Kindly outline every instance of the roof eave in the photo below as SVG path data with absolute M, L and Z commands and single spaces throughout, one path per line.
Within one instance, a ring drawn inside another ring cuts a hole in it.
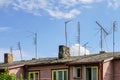
M 69 63 L 65 64 L 69 66 L 82 65 L 91 65 L 98 64 L 102 61 L 97 61 L 99 62 L 79 62 Z

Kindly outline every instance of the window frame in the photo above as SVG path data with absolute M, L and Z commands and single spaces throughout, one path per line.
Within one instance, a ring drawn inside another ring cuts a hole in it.
M 82 78 L 82 68 L 80 67 L 73 67 L 73 77 L 76 78 Z M 78 77 L 78 74 L 78 68 L 80 72 Z
M 56 70 L 52 70 L 52 80 L 54 80 L 54 71 L 56 74 L 55 73 L 56 77 L 56 80 L 58 80 L 59 77 L 57 76 L 59 76 L 58 73 L 60 70 L 62 73 L 62 80 L 64 80 L 65 76 L 64 75 L 65 70 L 66 72 L 66 76 L 67 80 L 68 80 L 68 69 L 60 69 Z
M 98 80 L 98 66 L 87 66 L 85 69 L 85 78 L 86 76 L 86 69 L 89 68 L 91 69 L 91 80 L 93 80 L 93 69 L 96 69 L 96 80 Z
M 40 80 L 40 72 L 38 71 L 32 71 L 28 72 L 28 74 L 29 78 L 31 74 L 33 74 L 34 80 L 36 80 L 36 75 L 34 74 L 38 73 L 38 80 Z

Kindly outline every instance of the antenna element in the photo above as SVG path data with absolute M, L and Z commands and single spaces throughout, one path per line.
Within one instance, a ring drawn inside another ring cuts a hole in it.
M 103 41 L 102 40 L 103 36 L 103 32 L 107 37 L 108 33 L 96 20 L 96 23 L 101 29 L 100 28 L 101 32 L 101 37 L 100 35 L 101 40 L 100 45 L 101 51 L 103 51 Z
M 65 21 L 65 35 L 66 45 L 67 47 L 67 29 L 66 26 L 67 28 L 67 23 L 71 22 L 73 20 L 67 20 L 69 21 Z

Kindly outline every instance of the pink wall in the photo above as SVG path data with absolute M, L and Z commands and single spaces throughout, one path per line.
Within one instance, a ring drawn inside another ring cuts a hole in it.
M 11 74 L 15 74 L 16 76 L 16 80 L 19 80 L 20 76 L 20 74 L 22 74 L 24 78 L 24 71 L 22 67 L 17 67 L 19 68 L 10 69 L 9 72 Z
M 114 80 L 120 80 L 120 60 L 115 60 L 114 63 Z
M 113 74 L 112 68 L 113 70 L 112 63 L 111 61 L 106 61 L 108 62 L 103 62 L 103 80 L 112 80 L 113 77 L 112 72 Z
M 34 67 L 36 66 L 32 67 L 30 67 L 29 66 L 28 71 L 39 71 L 40 73 L 40 80 L 52 80 L 52 71 L 50 70 L 59 69 L 68 69 L 68 66 L 62 65 L 55 65 L 53 66 L 50 65 L 46 66 L 38 66 Z
M 81 75 L 83 77 L 79 78 L 74 78 L 73 73 L 73 67 L 75 66 L 71 66 L 69 69 L 69 75 L 70 79 L 68 80 L 86 80 L 84 79 L 85 73 L 84 74 L 85 71 L 84 70 L 85 66 L 82 66 L 81 68 L 81 72 L 82 70 Z
M 69 70 L 69 75 L 70 77 L 69 76 L 70 80 L 73 80 L 73 67 L 70 67 Z

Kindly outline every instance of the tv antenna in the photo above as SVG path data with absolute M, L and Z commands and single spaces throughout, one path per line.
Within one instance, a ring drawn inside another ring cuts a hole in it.
M 113 54 L 114 56 L 115 48 L 115 36 L 116 26 L 117 22 L 115 20 L 113 23 Z
M 38 36 L 36 31 L 35 33 L 33 32 L 27 31 L 32 34 L 27 37 L 33 36 L 33 41 L 35 48 L 35 56 L 37 60 L 37 47 L 38 41 L 37 40 Z
M 86 50 L 87 44 L 90 42 L 86 42 L 83 46 L 85 51 L 84 54 L 85 56 L 86 54 Z
M 101 32 L 100 39 L 101 39 L 100 44 L 101 51 L 103 51 L 103 40 L 102 42 L 103 36 L 103 32 L 105 36 L 106 35 L 107 37 L 108 33 L 96 20 L 96 24 L 100 27 Z
M 21 49 L 21 44 L 22 43 L 18 42 L 18 49 L 20 54 L 21 60 L 23 59 Z
M 34 41 L 33 42 L 35 46 L 35 56 L 37 59 L 37 32 L 33 33 L 35 32 L 29 32 L 33 34 L 29 36 L 34 36 L 33 39 Z
M 67 23 L 71 22 L 73 20 L 67 20 L 69 21 L 65 21 L 65 40 L 66 42 L 65 43 L 67 47 Z
M 80 55 L 80 22 L 78 22 L 77 28 L 78 26 L 77 30 L 78 28 L 78 40 L 77 40 L 79 45 L 78 50 L 79 50 L 78 53 L 79 57 Z

